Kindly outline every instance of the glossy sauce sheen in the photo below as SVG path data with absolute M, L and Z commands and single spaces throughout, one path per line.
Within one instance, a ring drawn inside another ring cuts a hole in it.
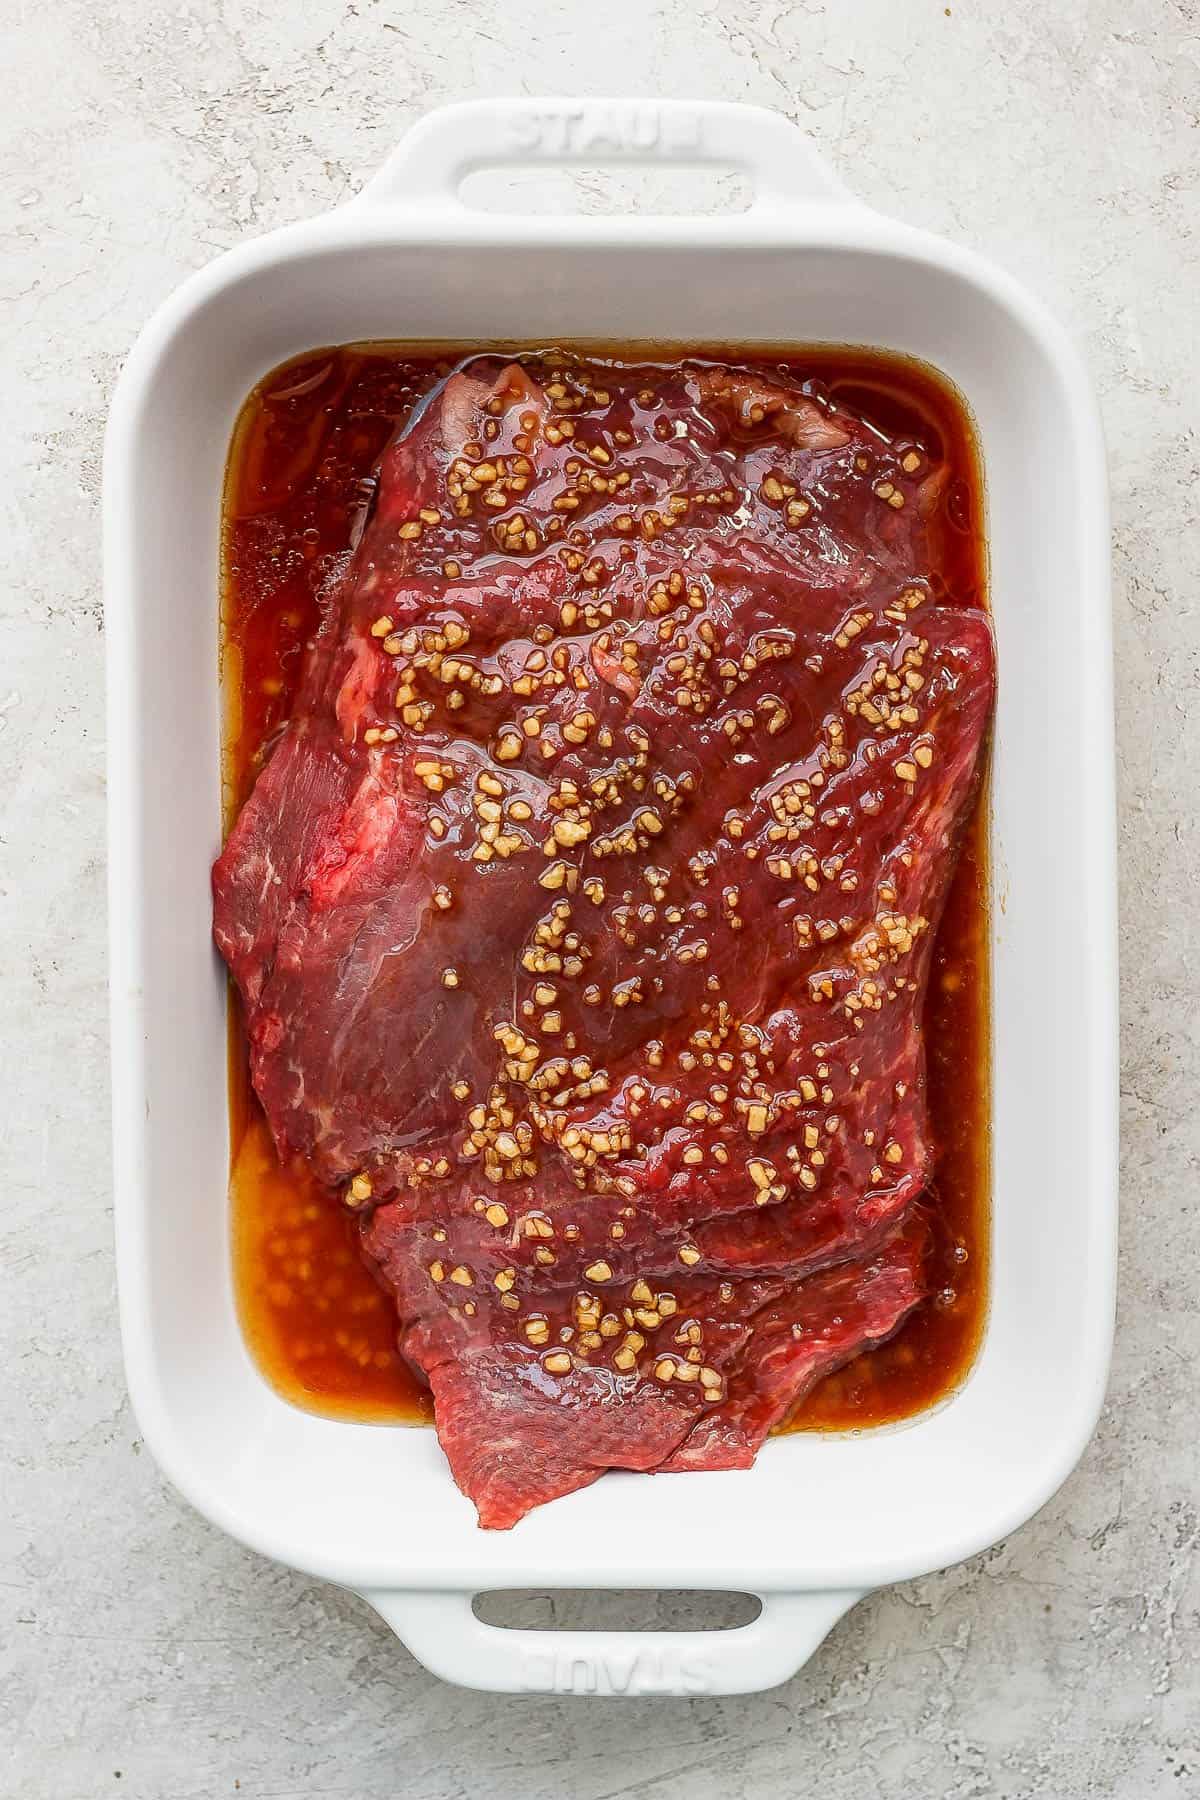
M 223 526 L 223 658 L 226 812 L 232 822 L 290 711 L 324 584 L 336 573 L 371 497 L 376 458 L 417 401 L 463 352 L 375 344 L 314 353 L 275 370 L 251 395 L 238 421 L 227 477 Z M 903 1419 L 935 1402 L 963 1378 L 978 1346 L 985 1311 L 989 1165 L 987 877 L 985 799 L 969 827 L 937 941 L 925 1017 L 931 1128 L 938 1162 L 926 1199 L 933 1226 L 930 1298 L 891 1342 L 858 1358 L 817 1386 L 797 1410 L 791 1428 L 845 1429 Z M 281 1168 L 249 1083 L 244 1042 L 233 1004 L 230 1051 L 235 1277 L 242 1326 L 263 1372 L 290 1401 L 330 1416 L 428 1422 L 430 1401 L 396 1351 L 393 1308 L 359 1257 L 357 1224 L 298 1161 Z M 686 353 L 784 373 L 880 428 L 949 460 L 954 477 L 929 530 L 929 565 L 955 599 L 978 604 L 984 590 L 981 495 L 975 447 L 962 403 L 929 369 L 884 354 L 826 347 L 782 354 L 689 346 Z M 647 356 L 668 361 L 674 353 L 657 345 Z M 633 361 L 639 353 L 623 346 L 612 354 Z

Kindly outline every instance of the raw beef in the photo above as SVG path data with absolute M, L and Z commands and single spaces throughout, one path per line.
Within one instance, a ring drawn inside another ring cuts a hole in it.
M 372 514 L 332 593 L 296 708 L 214 869 L 215 935 L 245 998 L 254 1082 L 282 1154 L 299 1153 L 363 1215 L 363 1245 L 397 1303 L 403 1351 L 430 1379 L 442 1446 L 485 1525 L 500 1526 L 611 1468 L 672 1469 L 740 1467 L 819 1376 L 896 1329 L 923 1293 L 920 1197 L 930 1165 L 920 1024 L 930 952 L 991 709 L 993 653 L 987 617 L 941 592 L 926 564 L 923 519 L 940 495 L 940 466 L 788 384 L 716 364 L 601 366 L 473 359 L 437 388 L 383 456 Z

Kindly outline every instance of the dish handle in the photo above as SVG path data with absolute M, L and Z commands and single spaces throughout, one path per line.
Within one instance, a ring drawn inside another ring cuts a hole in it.
M 457 1685 L 494 1692 L 616 1697 L 691 1697 L 757 1692 L 780 1684 L 801 1669 L 840 1618 L 865 1594 L 860 1589 L 760 1595 L 761 1613 L 751 1623 L 730 1629 L 709 1631 L 603 1632 L 510 1629 L 488 1625 L 475 1616 L 471 1591 L 368 1591 L 363 1594 L 417 1659 L 432 1673 Z
M 753 194 L 749 210 L 757 214 L 819 203 L 858 204 L 821 157 L 808 136 L 779 114 L 765 108 L 729 102 L 579 98 L 501 99 L 463 101 L 436 109 L 415 123 L 368 185 L 348 204 L 355 208 L 399 208 L 424 212 L 468 211 L 459 191 L 465 176 L 487 167 L 634 165 L 733 168 L 746 178 Z

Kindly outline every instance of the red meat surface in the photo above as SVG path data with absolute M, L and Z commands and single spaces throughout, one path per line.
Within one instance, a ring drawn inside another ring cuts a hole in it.
M 485 1525 L 502 1526 L 609 1469 L 741 1467 L 819 1376 L 895 1330 L 924 1293 L 919 1208 L 930 1162 L 920 1023 L 932 944 L 991 711 L 993 652 L 987 616 L 945 594 L 928 565 L 924 520 L 940 493 L 940 466 L 784 382 L 717 365 L 547 366 L 476 358 L 440 384 L 383 455 L 373 509 L 329 599 L 296 707 L 214 869 L 215 934 L 244 998 L 254 1083 L 282 1155 L 300 1154 L 361 1213 L 364 1249 L 396 1300 L 403 1351 L 430 1381 L 442 1446 Z

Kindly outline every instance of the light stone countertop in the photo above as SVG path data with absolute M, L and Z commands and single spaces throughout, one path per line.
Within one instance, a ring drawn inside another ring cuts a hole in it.
M 422 6 L 377 0 L 10 1 L 2 10 L 5 80 L 0 140 L 3 624 L 0 634 L 0 841 L 2 1517 L 0 1524 L 0 1797 L 4 1800 L 300 1800 L 300 1796 L 686 1800 L 1178 1797 L 1200 1794 L 1197 1380 L 1197 829 L 1200 682 L 1197 229 L 1200 21 L 1194 0 L 952 0 L 606 0 L 425 0 Z M 363 1603 L 253 1557 L 201 1520 L 168 1489 L 139 1443 L 121 1375 L 112 1266 L 106 1070 L 103 687 L 98 518 L 101 435 L 114 376 L 141 323 L 184 274 L 243 237 L 328 207 L 373 171 L 406 122 L 448 97 L 557 91 L 705 96 L 765 102 L 802 123 L 858 192 L 882 209 L 984 249 L 1047 297 L 1082 338 L 1104 402 L 1114 491 L 1123 918 L 1123 1241 L 1119 1335 L 1107 1410 L 1079 1469 L 1032 1525 L 964 1567 L 870 1597 L 840 1625 L 799 1678 L 748 1699 L 613 1703 L 485 1697 L 447 1688 L 420 1669 Z

